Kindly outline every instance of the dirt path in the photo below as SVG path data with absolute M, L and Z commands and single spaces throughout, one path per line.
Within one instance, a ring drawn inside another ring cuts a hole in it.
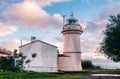
M 91 74 L 119 74 L 120 75 L 120 70 L 94 70 L 92 71 L 87 71 L 83 73 L 88 73 L 89 72 L 89 75 L 87 75 L 83 77 L 73 78 L 76 79 L 120 79 L 120 76 L 95 76 L 91 76 Z
M 76 79 L 120 79 L 120 77 L 114 77 L 108 76 L 110 77 L 104 76 L 100 77 L 102 76 L 93 76 L 95 77 L 91 76 L 86 76 L 88 77 L 78 78 L 73 78 Z

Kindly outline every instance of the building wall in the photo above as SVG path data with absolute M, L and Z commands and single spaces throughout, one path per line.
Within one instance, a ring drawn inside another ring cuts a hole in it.
M 56 47 L 52 46 L 49 45 L 41 42 L 36 42 L 32 43 L 28 45 L 21 47 L 20 47 L 19 51 L 22 52 L 26 57 L 27 55 L 27 59 L 25 60 L 29 59 L 33 61 L 30 63 L 30 67 L 29 64 L 25 64 L 24 67 L 25 65 L 25 70 L 30 70 L 38 72 L 57 72 L 58 70 L 57 65 L 57 61 L 58 51 Z M 36 53 L 37 55 L 37 57 L 33 60 L 31 56 L 32 53 Z
M 65 56 L 61 57 L 59 57 L 59 65 L 58 63 L 59 70 L 64 71 L 81 71 L 82 70 L 81 61 L 81 53 L 64 53 Z
M 78 34 L 67 34 L 65 35 L 64 36 L 64 52 L 77 52 L 75 51 L 80 52 L 80 35 Z
M 0 54 L 0 57 L 4 56 L 5 57 L 9 55 L 4 54 Z

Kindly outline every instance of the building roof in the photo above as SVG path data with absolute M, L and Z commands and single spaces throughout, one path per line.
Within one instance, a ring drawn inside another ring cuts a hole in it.
M 69 23 L 67 24 L 76 24 L 78 22 L 78 18 L 77 20 L 72 14 L 70 17 L 70 19 L 69 17 L 66 21 Z
M 9 55 L 11 55 L 11 51 L 9 51 L 5 49 L 0 48 L 0 54 Z
M 36 42 L 40 42 L 46 44 L 57 48 L 57 46 L 50 44 L 40 40 L 36 40 L 34 41 L 33 41 L 29 43 L 25 44 L 21 46 L 19 46 L 19 48 L 23 47 Z

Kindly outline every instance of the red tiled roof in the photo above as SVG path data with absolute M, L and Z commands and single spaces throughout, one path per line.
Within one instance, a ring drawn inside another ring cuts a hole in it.
M 0 54 L 9 55 L 11 54 L 11 52 L 6 50 L 0 49 Z
M 0 54 L 10 55 L 8 53 L 1 51 L 0 50 Z

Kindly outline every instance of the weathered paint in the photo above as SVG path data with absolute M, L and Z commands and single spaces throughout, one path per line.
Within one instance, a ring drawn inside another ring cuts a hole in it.
M 57 47 L 52 46 L 48 44 L 38 41 L 33 42 L 35 43 L 31 43 L 27 45 L 20 47 L 19 50 L 21 52 L 26 56 L 27 56 L 27 59 L 25 60 L 29 59 L 33 61 L 30 63 L 30 67 L 29 64 L 24 64 L 25 68 L 25 70 L 30 70 L 38 72 L 57 72 L 58 71 L 58 67 L 57 60 L 58 52 Z M 38 55 L 33 59 L 31 56 L 32 52 L 33 53 L 35 53 Z
M 67 25 L 66 23 L 63 27 L 62 33 L 64 36 L 64 49 L 63 56 L 59 56 L 59 65 L 58 63 L 59 70 L 64 71 L 80 71 L 82 70 L 81 61 L 81 56 L 80 41 L 80 36 L 83 31 L 82 32 L 82 27 L 78 24 L 78 20 L 73 17 L 73 16 L 72 14 L 68 20 L 67 18 Z
M 64 53 L 65 56 L 63 56 L 59 57 L 59 68 L 58 69 L 62 71 L 81 71 L 82 70 L 81 61 L 81 53 Z
M 80 48 L 80 35 L 78 34 L 68 34 L 64 35 L 64 52 L 76 52 L 76 51 L 80 52 L 81 51 Z

